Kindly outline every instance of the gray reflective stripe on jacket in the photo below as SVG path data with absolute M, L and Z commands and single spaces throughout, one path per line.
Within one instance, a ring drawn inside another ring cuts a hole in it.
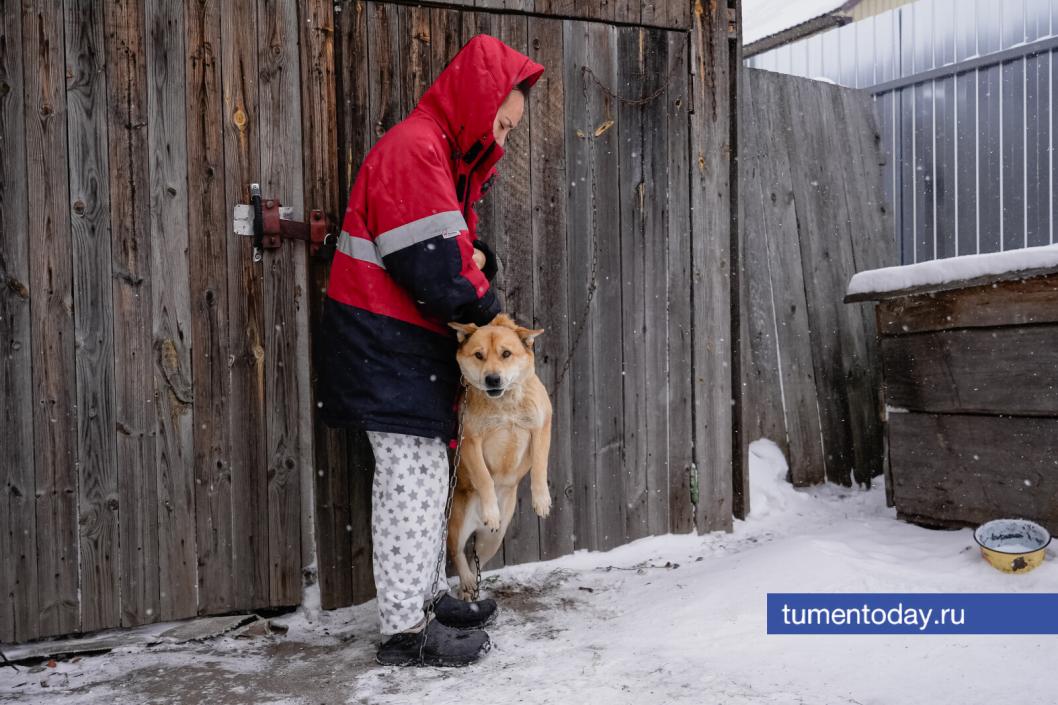
M 455 236 L 468 227 L 461 212 L 454 210 L 437 213 L 408 223 L 380 234 L 373 243 L 367 239 L 352 236 L 347 232 L 342 232 L 337 245 L 338 250 L 353 258 L 385 268 L 382 257 L 440 235 L 446 238 Z
M 384 257 L 392 253 L 419 243 L 439 235 L 452 238 L 468 227 L 461 212 L 457 210 L 452 210 L 437 213 L 405 224 L 380 234 L 375 240 L 375 245 L 380 256 Z
M 337 245 L 337 249 L 344 254 L 353 258 L 374 264 L 385 269 L 384 265 L 376 249 L 375 244 L 365 238 L 354 237 L 343 231 L 340 236 Z

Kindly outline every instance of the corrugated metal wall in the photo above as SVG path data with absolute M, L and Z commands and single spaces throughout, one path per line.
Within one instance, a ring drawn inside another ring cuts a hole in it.
M 1058 126 L 1053 97 L 1058 88 L 1055 53 L 1058 48 L 1058 0 L 923 0 L 754 57 L 747 63 L 756 68 L 830 80 L 842 85 L 870 89 L 875 95 L 883 141 L 890 159 L 886 167 L 886 190 L 894 209 L 894 223 L 904 263 L 1058 242 L 1056 227 L 1054 136 Z

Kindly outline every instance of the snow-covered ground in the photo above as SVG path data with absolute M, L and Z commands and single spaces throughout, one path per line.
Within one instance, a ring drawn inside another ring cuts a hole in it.
M 736 522 L 733 534 L 669 535 L 641 540 L 608 552 L 581 552 L 553 561 L 511 567 L 486 573 L 487 588 L 500 602 L 502 613 L 490 630 L 495 646 L 482 662 L 466 669 L 404 669 L 377 667 L 371 658 L 377 641 L 375 602 L 339 611 L 285 616 L 289 634 L 246 641 L 223 637 L 205 643 L 160 647 L 132 647 L 32 673 L 0 668 L 0 702 L 112 705 L 128 703 L 413 703 L 696 704 L 901 705 L 951 703 L 966 705 L 1054 705 L 1058 698 L 1052 667 L 1058 636 L 767 636 L 764 600 L 767 592 L 1058 592 L 1058 563 L 1051 548 L 1042 567 L 1025 575 L 1003 575 L 982 561 L 969 531 L 933 531 L 900 522 L 885 504 L 881 484 L 868 491 L 830 486 L 798 491 L 782 481 L 786 467 L 776 446 L 763 441 L 753 445 L 751 519 Z

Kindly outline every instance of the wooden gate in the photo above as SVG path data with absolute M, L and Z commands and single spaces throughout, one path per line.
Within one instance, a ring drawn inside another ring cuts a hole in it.
M 267 253 L 262 264 L 252 263 L 247 242 L 232 237 L 230 213 L 251 180 L 298 210 L 303 205 L 298 7 L 281 2 L 177 3 L 164 0 L 42 0 L 1 6 L 0 121 L 3 155 L 0 333 L 4 348 L 0 373 L 0 409 L 5 437 L 0 443 L 0 640 L 6 641 L 300 602 L 303 566 L 312 562 L 311 507 L 311 433 L 305 252 L 291 247 Z
M 356 168 L 373 140 L 402 117 L 461 44 L 476 32 L 493 33 L 548 67 L 500 166 L 502 180 L 481 206 L 482 230 L 506 265 L 498 287 L 517 318 L 545 328 L 538 360 L 558 413 L 551 463 L 553 515 L 539 522 L 523 501 L 501 557 L 506 563 L 552 557 L 580 548 L 607 548 L 647 534 L 731 527 L 732 353 L 738 322 L 730 317 L 734 76 L 738 59 L 737 2 L 504 0 L 433 4 L 252 0 L 173 3 L 160 0 L 0 0 L 0 527 L 0 642 L 296 603 L 317 566 L 325 607 L 372 596 L 369 535 L 370 454 L 360 433 L 329 431 L 314 419 L 310 335 L 328 273 L 291 242 L 254 264 L 247 239 L 231 236 L 231 213 L 252 180 L 297 213 L 319 207 L 337 224 Z
M 495 248 L 503 266 L 496 284 L 508 311 L 524 324 L 546 329 L 537 344 L 538 371 L 555 403 L 555 422 L 549 472 L 553 503 L 550 516 L 540 521 L 532 511 L 527 482 L 520 490 L 517 509 L 502 550 L 487 567 L 551 558 L 583 548 L 606 549 L 646 535 L 730 527 L 730 369 L 727 365 L 727 241 L 710 242 L 703 231 L 692 248 L 692 194 L 704 211 L 709 194 L 691 190 L 697 180 L 727 180 L 727 153 L 692 149 L 692 58 L 696 51 L 688 19 L 675 2 L 659 28 L 638 26 L 643 19 L 603 14 L 581 20 L 479 8 L 461 9 L 371 2 L 346 5 L 335 21 L 341 193 L 346 194 L 362 157 L 383 132 L 404 117 L 462 44 L 477 33 L 493 34 L 547 68 L 531 92 L 525 120 L 509 138 L 496 185 L 479 207 L 479 234 Z M 372 456 L 363 434 L 319 431 L 316 462 L 323 474 L 317 497 L 321 581 L 325 606 L 348 604 L 373 595 L 369 521 Z M 699 125 L 712 129 L 726 120 L 707 111 Z M 718 233 L 729 233 L 725 203 Z M 726 81 L 726 62 L 709 80 Z M 723 102 L 720 115 L 726 115 L 728 95 L 709 97 Z M 726 130 L 715 139 L 718 147 L 727 139 Z

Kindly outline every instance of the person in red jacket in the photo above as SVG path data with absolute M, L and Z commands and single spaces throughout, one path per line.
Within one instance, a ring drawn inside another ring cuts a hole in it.
M 545 68 L 489 35 L 477 35 L 448 64 L 406 119 L 390 129 L 366 155 L 353 185 L 330 275 L 317 342 L 318 398 L 322 419 L 331 426 L 366 430 L 375 459 L 372 499 L 373 568 L 383 640 L 376 657 L 380 663 L 402 665 L 462 665 L 475 661 L 491 647 L 483 626 L 494 618 L 497 604 L 489 599 L 469 603 L 450 595 L 444 573 L 443 540 L 450 474 L 447 448 L 455 442 L 460 374 L 456 359 L 456 339 L 447 322 L 488 324 L 502 309 L 489 280 L 496 270 L 495 256 L 477 235 L 474 205 L 490 184 L 507 135 L 522 119 L 527 92 Z M 475 247 L 487 255 L 484 269 L 473 261 Z

